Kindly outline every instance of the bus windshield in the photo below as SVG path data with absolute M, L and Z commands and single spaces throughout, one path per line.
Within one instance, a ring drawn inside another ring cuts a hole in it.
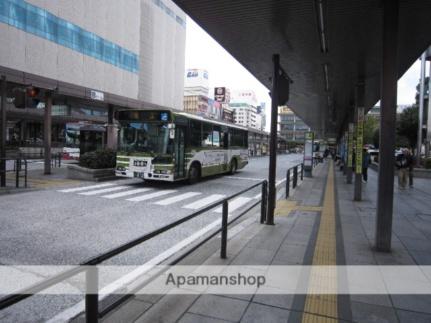
M 127 152 L 133 152 L 148 153 L 152 155 L 160 155 L 173 154 L 173 140 L 169 138 L 169 133 L 168 124 L 163 123 L 127 122 L 129 123 L 122 123 L 119 138 L 119 150 Z

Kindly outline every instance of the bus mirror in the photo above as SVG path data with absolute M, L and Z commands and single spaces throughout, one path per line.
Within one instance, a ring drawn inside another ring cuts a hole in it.
M 169 132 L 169 138 L 171 139 L 175 139 L 175 129 L 170 129 Z

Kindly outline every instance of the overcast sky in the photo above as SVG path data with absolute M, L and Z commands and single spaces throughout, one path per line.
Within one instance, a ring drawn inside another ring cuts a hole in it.
M 252 89 L 256 94 L 258 102 L 266 102 L 267 110 L 269 110 L 270 100 L 267 89 L 225 50 L 201 28 L 191 19 L 187 17 L 186 52 L 186 61 L 185 65 L 186 69 L 190 68 L 207 69 L 209 76 L 210 96 L 214 87 L 220 86 L 224 86 L 232 90 Z M 416 87 L 419 81 L 420 61 L 418 60 L 412 66 L 403 76 L 398 83 L 398 104 L 401 105 L 413 103 L 415 99 Z M 267 116 L 267 130 L 269 125 L 269 113 Z

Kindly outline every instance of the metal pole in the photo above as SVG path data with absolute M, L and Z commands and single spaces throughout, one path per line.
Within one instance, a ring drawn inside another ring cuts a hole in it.
M 301 167 L 301 171 L 300 176 L 302 182 L 303 180 L 304 169 L 304 165 L 302 162 Z
M 16 161 L 17 166 L 16 169 L 15 173 L 16 177 L 16 188 L 19 188 L 19 179 L 20 175 L 19 175 L 21 168 L 21 161 L 19 157 Z
M 286 179 L 286 196 L 285 194 L 286 200 L 289 196 L 290 182 L 290 169 L 287 170 Z
M 223 203 L 222 210 L 222 216 L 221 245 L 220 256 L 223 260 L 227 258 L 227 232 L 228 212 L 228 202 L 226 199 Z
M 85 305 L 85 309 L 86 323 L 98 322 L 98 318 L 99 314 L 98 309 L 98 270 L 97 266 L 90 266 L 86 272 L 86 286 Z
M 0 145 L 0 187 L 6 187 L 6 162 L 4 159 L 6 156 L 6 146 L 7 122 L 6 117 L 7 119 L 6 112 L 6 77 L 1 75 L 1 129 L 0 138 L 1 136 Z
M 266 221 L 267 205 L 267 181 L 264 181 L 262 184 L 262 191 L 261 210 L 261 216 L 260 223 L 262 224 Z
M 417 144 L 416 159 L 416 166 L 420 166 L 421 153 L 422 143 L 422 129 L 423 121 L 424 101 L 425 79 L 425 72 L 426 56 L 426 52 L 424 52 L 421 56 L 421 63 L 420 86 L 419 97 L 418 126 Z
M 295 166 L 293 170 L 293 181 L 292 188 L 296 188 L 297 184 L 298 176 L 298 166 Z
M 426 137 L 426 158 L 430 158 L 431 140 L 431 94 L 430 96 L 431 90 L 431 64 L 430 62 L 428 89 L 428 107 L 427 118 Z
M 344 168 L 345 166 L 347 184 L 352 184 L 353 168 L 352 170 L 353 164 L 353 145 L 354 127 L 354 123 L 350 122 L 348 126 L 347 148 L 346 152 L 347 156 L 347 163 L 345 163 Z
M 354 201 L 362 201 L 362 181 L 363 147 L 363 134 L 364 112 L 364 97 L 365 91 L 364 84 L 362 83 L 357 86 L 356 91 L 356 150 L 355 173 L 354 196 Z
M 45 97 L 45 103 L 44 126 L 44 174 L 51 174 L 51 134 L 52 112 L 52 93 L 48 90 Z
M 392 223 L 393 213 L 394 168 L 395 157 L 394 155 L 395 145 L 396 117 L 398 66 L 397 62 L 398 54 L 397 50 L 398 46 L 398 8 L 399 4 L 398 0 L 384 0 L 383 19 L 382 65 L 381 84 L 381 108 L 380 131 L 380 148 L 379 165 L 378 184 L 377 205 L 375 246 L 378 251 L 390 252 L 391 248 Z
M 269 168 L 268 184 L 269 186 L 267 220 L 267 225 L 274 225 L 274 215 L 276 196 L 276 187 L 275 185 L 276 173 L 277 131 L 278 103 L 278 91 L 279 71 L 280 67 L 279 62 L 279 55 L 274 53 L 273 58 L 273 76 L 272 80 L 271 103 L 271 122 L 270 145 Z

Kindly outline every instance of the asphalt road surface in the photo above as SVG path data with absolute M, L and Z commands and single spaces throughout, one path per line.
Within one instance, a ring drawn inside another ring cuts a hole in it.
M 73 265 L 118 246 L 155 229 L 174 221 L 227 196 L 231 195 L 267 178 L 269 158 L 265 157 L 250 158 L 250 164 L 232 176 L 228 175 L 212 177 L 194 185 L 183 183 L 149 183 L 133 179 L 96 183 L 83 182 L 78 184 L 17 194 L 8 194 L 0 196 L 0 265 Z M 108 261 L 106 264 L 140 265 L 162 253 L 221 217 L 220 209 L 214 209 Z M 61 310 L 78 301 L 80 297 L 36 296 L 33 299 L 0 312 L 0 321 L 26 321 L 45 320 Z M 236 215 L 259 198 L 260 187 L 231 201 L 229 205 L 230 213 Z M 287 168 L 302 162 L 302 155 L 291 154 L 277 156 L 277 181 L 284 180 Z

